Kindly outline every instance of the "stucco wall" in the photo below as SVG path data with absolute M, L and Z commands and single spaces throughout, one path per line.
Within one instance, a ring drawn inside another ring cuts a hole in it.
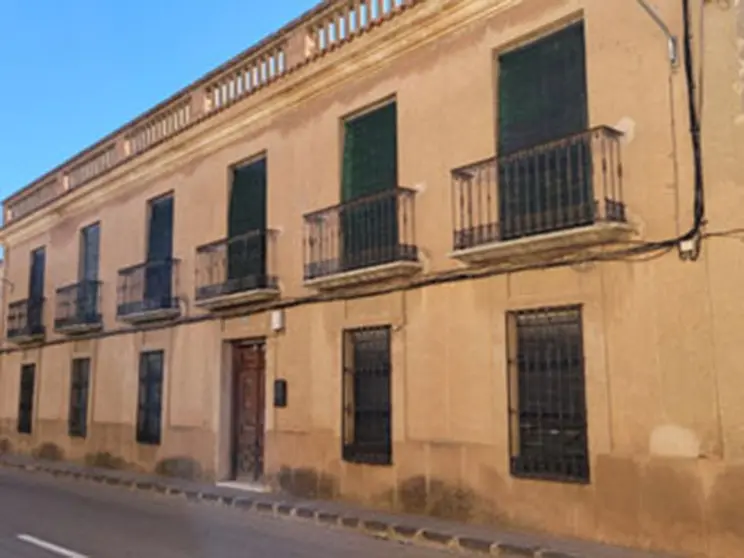
M 51 440 L 75 460 L 95 451 L 113 452 L 136 467 L 151 468 L 161 458 L 189 454 L 210 474 L 223 479 L 229 472 L 230 368 L 224 343 L 234 339 L 267 337 L 267 476 L 304 493 L 351 498 L 371 504 L 473 520 L 493 521 L 627 544 L 723 558 L 740 554 L 744 539 L 739 502 L 744 484 L 744 407 L 739 402 L 744 385 L 740 349 L 744 318 L 739 300 L 744 271 L 744 248 L 738 238 L 744 181 L 736 17 L 733 4 L 713 3 L 705 6 L 703 34 L 695 34 L 704 76 L 703 140 L 708 234 L 697 262 L 681 262 L 675 250 L 634 259 L 519 272 L 350 300 L 297 305 L 285 310 L 286 331 L 272 333 L 268 312 L 190 323 L 150 332 L 132 331 L 115 320 L 117 270 L 145 259 L 146 200 L 171 190 L 175 192 L 175 256 L 182 260 L 179 282 L 189 320 L 208 316 L 193 305 L 194 249 L 225 235 L 230 166 L 264 151 L 268 158 L 268 226 L 280 230 L 276 259 L 282 297 L 290 300 L 313 293 L 302 284 L 302 214 L 339 202 L 340 118 L 394 94 L 398 104 L 399 182 L 416 190 L 416 238 L 426 274 L 461 268 L 452 257 L 450 169 L 495 155 L 493 54 L 582 15 L 586 23 L 590 125 L 611 125 L 623 130 L 624 201 L 638 241 L 664 239 L 687 230 L 692 222 L 692 164 L 684 73 L 669 70 L 664 37 L 635 2 L 598 0 L 525 1 L 422 48 L 245 131 L 243 139 L 209 156 L 195 157 L 176 172 L 151 183 L 132 183 L 116 197 L 98 200 L 77 214 L 63 213 L 51 231 L 6 246 L 6 301 L 26 297 L 29 251 L 47 245 L 46 316 L 52 346 L 4 353 L 0 358 L 0 425 L 18 449 L 30 449 Z M 582 303 L 592 481 L 587 487 L 513 479 L 508 470 L 505 316 L 507 310 Z M 392 324 L 394 466 L 375 467 L 346 464 L 341 459 L 341 330 L 371 324 Z M 76 280 L 79 228 L 101 221 L 101 272 L 105 337 L 71 342 L 52 332 L 54 289 Z M 134 442 L 138 354 L 147 347 L 166 350 L 163 444 L 155 449 Z M 74 355 L 91 355 L 93 396 L 88 440 L 70 440 L 66 428 L 70 362 Z M 15 435 L 20 365 L 37 362 L 36 431 L 31 438 Z M 682 34 L 680 2 L 658 2 L 659 12 L 676 34 Z M 289 382 L 289 407 L 271 408 L 273 378 Z
M 584 16 L 586 24 L 590 126 L 615 125 L 627 133 L 622 157 L 625 176 L 625 199 L 632 223 L 644 239 L 668 237 L 691 220 L 690 155 L 683 74 L 677 70 L 671 77 L 672 108 L 665 44 L 657 29 L 637 6 L 619 2 L 550 0 L 542 3 L 522 2 L 497 15 L 391 62 L 377 72 L 366 74 L 269 121 L 263 121 L 247 130 L 243 140 L 207 157 L 196 157 L 170 175 L 153 183 L 128 184 L 126 192 L 75 215 L 63 214 L 52 230 L 9 247 L 9 278 L 14 286 L 10 300 L 23 298 L 28 288 L 28 253 L 36 246 L 47 245 L 47 296 L 52 301 L 55 287 L 76 280 L 79 229 L 89 223 L 101 220 L 101 267 L 107 318 L 112 319 L 117 270 L 145 259 L 146 201 L 171 190 L 175 192 L 175 257 L 181 258 L 180 289 L 187 297 L 193 297 L 194 247 L 222 238 L 226 234 L 227 198 L 231 166 L 263 152 L 268 155 L 268 224 L 280 231 L 276 273 L 280 278 L 283 296 L 292 297 L 309 293 L 302 285 L 302 214 L 339 202 L 341 118 L 394 94 L 398 105 L 399 183 L 417 189 L 416 237 L 428 272 L 457 267 L 448 254 L 452 250 L 450 169 L 495 155 L 495 106 L 493 54 Z M 662 13 L 679 33 L 680 14 L 665 5 Z M 675 183 L 674 160 L 678 161 L 682 184 Z M 672 116 L 677 124 L 673 136 L 669 126 Z

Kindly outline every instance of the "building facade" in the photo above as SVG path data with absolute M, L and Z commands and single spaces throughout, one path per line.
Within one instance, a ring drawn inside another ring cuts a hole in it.
M 744 173 L 738 163 L 744 115 L 739 49 L 744 33 L 735 2 L 592 0 L 343 0 L 323 4 L 4 201 L 4 307 L 6 328 L 0 368 L 0 434 L 5 448 L 110 466 L 271 484 L 306 496 L 347 499 L 381 507 L 704 556 L 736 556 L 744 545 L 740 503 L 744 497 L 744 367 L 738 354 L 744 319 L 738 292 L 744 276 L 738 202 L 744 203 Z

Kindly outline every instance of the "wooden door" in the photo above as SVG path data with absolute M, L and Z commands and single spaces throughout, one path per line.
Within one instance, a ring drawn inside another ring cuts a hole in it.
M 233 392 L 234 396 L 233 413 L 233 471 L 236 479 L 255 481 L 260 479 L 263 473 L 265 395 L 265 358 L 264 345 L 260 343 L 233 346 Z

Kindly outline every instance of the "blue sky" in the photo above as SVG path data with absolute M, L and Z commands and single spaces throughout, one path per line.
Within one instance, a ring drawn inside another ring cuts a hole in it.
M 316 4 L 316 0 L 127 0 L 0 0 L 0 199 L 7 196 L 249 46 Z

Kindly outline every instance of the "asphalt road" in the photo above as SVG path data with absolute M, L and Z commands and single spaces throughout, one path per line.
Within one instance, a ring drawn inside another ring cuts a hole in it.
M 292 520 L 266 518 L 256 514 L 121 489 L 55 478 L 37 474 L 0 470 L 0 558 L 115 558 L 136 557 L 159 558 L 335 558 L 351 556 L 355 558 L 444 558 L 450 554 L 375 539 L 347 531 L 325 528 Z

